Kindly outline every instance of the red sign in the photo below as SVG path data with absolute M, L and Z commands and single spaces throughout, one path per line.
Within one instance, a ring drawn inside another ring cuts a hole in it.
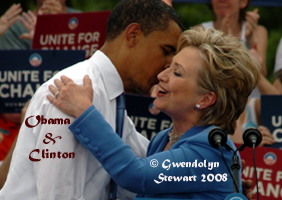
M 257 147 L 255 150 L 256 165 L 257 171 L 258 183 L 258 187 L 260 199 L 267 200 L 282 199 L 282 161 L 281 163 L 282 155 L 282 151 L 278 149 L 271 148 L 265 147 Z M 253 148 L 246 147 L 240 154 L 242 159 L 246 160 L 246 166 L 242 174 L 242 178 L 248 180 L 252 180 L 254 184 L 253 191 L 255 194 L 255 199 L 257 199 L 256 190 L 256 186 L 254 169 L 253 160 Z M 240 145 L 236 145 L 237 147 Z
M 35 30 L 32 49 L 53 50 L 86 50 L 86 58 L 88 58 L 98 49 L 102 46 L 105 40 L 106 36 L 107 24 L 107 20 L 110 14 L 110 11 L 103 11 L 99 12 L 73 13 L 60 14 L 52 15 L 39 15 L 37 19 L 37 24 Z

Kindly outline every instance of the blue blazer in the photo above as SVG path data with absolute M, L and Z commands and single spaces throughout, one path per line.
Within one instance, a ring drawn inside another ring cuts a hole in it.
M 124 143 L 120 137 L 113 131 L 111 127 L 95 107 L 92 106 L 75 121 L 69 128 L 84 147 L 88 149 L 98 160 L 118 185 L 132 192 L 138 193 L 138 197 L 156 198 L 193 199 L 225 199 L 225 197 L 233 192 L 233 182 L 224 163 L 219 149 L 211 146 L 208 140 L 208 132 L 216 126 L 196 126 L 189 130 L 167 151 L 163 150 L 168 141 L 169 128 L 160 132 L 153 138 L 149 145 L 146 159 L 136 157 L 130 147 Z M 233 151 L 228 151 L 223 147 L 223 154 L 228 165 L 230 166 L 233 154 Z M 227 144 L 235 149 L 233 142 L 228 138 Z M 241 179 L 239 179 L 239 187 L 241 193 Z

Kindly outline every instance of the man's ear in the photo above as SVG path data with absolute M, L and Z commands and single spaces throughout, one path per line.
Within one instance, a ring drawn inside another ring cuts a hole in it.
M 128 25 L 125 31 L 125 35 L 128 47 L 134 47 L 138 41 L 138 38 L 142 33 L 140 25 L 136 23 L 131 23 L 133 24 Z
M 203 109 L 208 107 L 212 105 L 216 102 L 216 95 L 215 93 L 211 91 L 212 92 L 210 92 L 203 94 L 203 97 L 198 104 L 200 104 L 200 108 L 198 109 Z

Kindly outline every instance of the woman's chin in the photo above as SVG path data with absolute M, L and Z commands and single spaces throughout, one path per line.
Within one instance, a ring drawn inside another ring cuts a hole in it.
M 166 110 L 164 105 L 162 104 L 160 104 L 162 103 L 155 100 L 153 103 L 154 108 L 165 113 L 165 109 Z
M 159 110 L 161 110 L 160 103 L 158 98 L 156 98 L 153 102 L 154 109 L 155 108 Z

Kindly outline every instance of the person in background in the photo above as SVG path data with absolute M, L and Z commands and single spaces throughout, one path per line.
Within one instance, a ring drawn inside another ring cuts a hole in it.
M 17 136 L 14 140 L 12 145 L 8 153 L 5 158 L 2 162 L 1 166 L 0 167 L 0 190 L 1 190 L 6 180 L 9 169 L 12 156 L 16 143 L 17 139 Z M 24 106 L 21 111 L 21 123 L 23 122 L 25 115 L 27 109 L 30 101 L 30 99 Z M 17 133 L 16 135 L 18 135 Z
M 237 124 L 237 128 L 235 134 L 232 136 L 230 136 L 233 142 L 240 144 L 242 144 L 243 143 L 242 134 L 245 129 L 250 127 L 257 128 L 262 134 L 262 141 L 260 145 L 261 146 L 267 145 L 271 145 L 275 143 L 275 140 L 269 129 L 267 127 L 260 125 L 260 121 L 261 100 L 260 98 L 250 98 L 244 112 L 240 117 Z M 274 68 L 275 79 L 273 83 L 273 87 L 278 91 L 275 93 L 273 89 L 271 93 L 271 94 L 280 95 L 282 95 L 282 64 L 281 60 L 282 52 L 282 44 L 281 39 L 276 53 L 275 70 Z M 264 85 L 267 84 L 271 84 L 267 81 Z M 266 86 L 266 90 L 268 90 Z M 267 87 L 270 88 L 272 87 Z
M 93 54 L 91 58 L 67 68 L 58 73 L 39 88 L 33 96 L 25 116 L 43 115 L 46 119 L 58 118 L 75 120 L 60 111 L 47 100 L 46 95 L 50 93 L 47 86 L 53 83 L 54 79 L 64 75 L 71 76 L 77 84 L 82 84 L 84 75 L 88 74 L 92 79 L 95 98 L 92 103 L 98 108 L 109 123 L 115 128 L 116 104 L 116 99 L 123 91 L 147 94 L 151 86 L 158 82 L 157 75 L 170 64 L 175 53 L 178 39 L 182 31 L 182 22 L 174 9 L 159 0 L 124 0 L 119 2 L 112 11 L 107 23 L 107 33 L 106 40 L 103 46 Z M 6 183 L 0 192 L 0 199 L 6 200 L 23 199 L 87 199 L 104 200 L 109 199 L 110 187 L 110 176 L 99 163 L 73 136 L 65 125 L 57 125 L 40 124 L 32 129 L 22 125 L 18 138 Z M 134 125 L 125 112 L 123 140 L 130 145 L 136 155 L 140 157 L 145 157 L 148 140 L 136 131 Z M 52 152 L 73 152 L 76 156 L 67 159 L 59 158 L 50 159 L 42 158 L 42 151 L 47 152 Z M 136 194 L 130 194 L 120 187 L 116 196 L 121 199 L 133 199 Z M 51 133 L 53 137 L 61 136 L 54 145 L 52 141 L 47 144 L 43 142 L 46 138 L 46 133 Z M 29 119 L 31 124 L 36 124 L 36 117 Z M 41 159 L 37 163 L 29 159 Z M 40 155 L 33 150 L 40 149 Z
M 250 98 L 260 98 L 261 95 L 279 95 L 279 91 L 275 88 L 273 84 L 272 84 L 267 80 L 265 76 L 261 75 L 263 74 L 261 73 L 260 80 L 256 88 L 252 93 L 250 96 Z M 259 62 L 261 67 L 263 62 L 261 55 L 255 50 L 255 49 L 251 49 L 250 51 Z M 261 72 L 261 68 L 260 69 Z
M 265 77 L 267 73 L 266 66 L 266 54 L 268 34 L 266 28 L 258 24 L 259 16 L 257 8 L 251 12 L 247 12 L 251 0 L 210 0 L 209 4 L 213 10 L 215 17 L 215 21 L 205 22 L 195 27 L 212 28 L 222 31 L 227 34 L 231 34 L 239 38 L 256 58 L 259 62 L 261 67 L 261 76 L 257 86 L 250 95 L 251 99 L 247 105 L 246 109 L 240 117 L 237 123 L 237 128 L 234 135 L 230 136 L 235 143 L 243 143 L 242 136 L 244 129 L 250 126 L 258 129 L 262 132 L 263 138 L 261 145 L 272 144 L 275 142 L 268 128 L 260 125 L 260 123 L 256 120 L 261 113 L 256 109 L 252 109 L 259 107 L 253 105 L 260 105 L 260 94 L 271 95 L 275 95 L 279 94 L 278 91 Z
M 261 109 L 261 101 L 260 97 L 257 98 L 250 98 L 247 105 L 245 110 L 238 120 L 236 132 L 233 136 L 230 136 L 233 142 L 240 144 L 244 143 L 243 142 L 242 135 L 245 129 L 250 127 L 257 128 L 262 134 L 262 141 L 260 145 L 261 146 L 267 145 L 271 145 L 275 143 L 275 140 L 270 131 L 267 127 L 260 125 Z M 261 81 L 259 82 L 258 86 L 262 92 L 262 94 L 277 95 L 282 95 L 282 63 L 281 59 L 282 55 L 282 44 L 281 39 L 276 52 L 275 69 L 274 68 L 275 79 L 273 85 L 263 77 Z M 260 63 L 261 61 L 260 56 L 255 51 L 253 53 Z
M 209 132 L 216 127 L 220 127 L 229 134 L 233 134 L 236 127 L 236 121 L 244 110 L 249 95 L 257 84 L 260 75 L 258 62 L 237 38 L 212 29 L 187 30 L 181 34 L 178 44 L 177 51 L 170 66 L 158 75 L 159 87 L 155 101 L 154 106 L 171 117 L 174 126 L 160 132 L 152 139 L 149 145 L 146 158 L 137 157 L 129 146 L 124 143 L 92 103 L 94 98 L 91 80 L 89 76 L 85 76 L 83 86 L 77 85 L 66 76 L 61 76 L 61 80 L 55 79 L 55 86 L 50 84 L 49 88 L 53 95 L 47 95 L 48 100 L 67 115 L 77 118 L 69 128 L 81 144 L 92 153 L 116 182 L 122 187 L 133 192 L 139 193 L 139 197 L 151 198 L 196 199 L 224 199 L 233 192 L 233 182 L 223 161 L 219 149 L 211 146 L 208 139 Z M 194 167 L 175 168 L 169 168 L 170 163 L 188 162 L 192 163 L 196 161 L 201 162 L 218 162 L 220 167 L 211 169 Z M 203 181 L 203 174 L 207 175 L 211 173 L 214 175 L 223 174 L 223 179 L 213 182 Z M 165 181 L 167 176 L 190 177 L 188 181 Z M 233 152 L 228 150 L 223 147 L 223 154 L 227 163 L 231 163 Z M 231 148 L 236 149 L 229 137 L 226 142 Z M 241 181 L 239 177 L 239 188 L 241 193 Z M 159 165 L 151 166 L 158 161 Z
M 21 113 L 1 113 L 0 116 L 0 133 L 2 136 L 2 141 L 0 144 L 0 162 L 2 163 L 5 158 L 7 155 L 14 141 L 18 134 L 20 128 L 21 122 Z
M 237 121 L 237 127 L 235 131 L 234 135 L 230 136 L 233 142 L 239 144 L 244 144 L 243 140 L 242 135 L 244 131 L 248 128 L 253 128 L 257 129 L 261 132 L 262 136 L 262 140 L 259 146 L 270 145 L 274 144 L 275 140 L 270 131 L 267 127 L 263 126 L 260 124 L 261 108 L 261 99 L 259 98 L 249 98 L 246 108 L 242 114 Z
M 227 34 L 231 34 L 239 38 L 254 55 L 260 59 L 261 67 L 261 76 L 260 81 L 258 85 L 251 94 L 250 97 L 260 97 L 260 94 L 267 94 L 271 93 L 271 89 L 268 89 L 269 84 L 265 85 L 268 80 L 265 77 L 267 73 L 266 66 L 266 56 L 267 42 L 268 34 L 266 28 L 258 24 L 259 17 L 258 8 L 251 12 L 247 12 L 251 0 L 209 0 L 208 4 L 212 9 L 215 17 L 214 21 L 205 22 L 195 27 L 212 28 L 222 31 Z
M 13 24 L 20 18 L 20 14 L 22 11 L 21 5 L 19 4 L 13 4 L 0 18 L 0 36 L 1 38 L 2 34 L 6 32 L 12 24 Z
M 212 9 L 215 16 L 215 20 L 213 21 L 205 22 L 197 26 L 205 28 L 213 28 L 222 31 L 227 34 L 231 34 L 234 36 L 239 38 L 249 49 L 253 49 L 257 51 L 260 55 L 262 59 L 262 74 L 266 77 L 266 66 L 265 62 L 266 58 L 267 38 L 268 36 L 266 28 L 258 24 L 259 16 L 257 8 L 251 12 L 247 12 L 251 0 L 209 0 L 209 5 Z
M 66 0 L 36 0 L 37 6 L 34 11 L 28 11 L 27 13 L 23 13 L 21 18 L 12 25 L 0 38 L 0 50 L 11 49 L 31 49 L 32 45 L 32 40 L 34 35 L 34 31 L 36 23 L 36 16 L 40 14 L 50 14 L 65 13 L 69 13 L 80 12 L 77 10 L 73 9 L 66 6 Z

